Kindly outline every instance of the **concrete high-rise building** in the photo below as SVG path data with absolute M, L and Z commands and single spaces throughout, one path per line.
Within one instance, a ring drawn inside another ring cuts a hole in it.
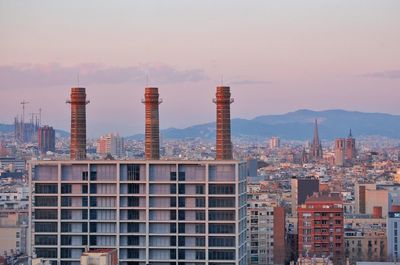
M 86 159 L 86 105 L 90 102 L 86 100 L 86 92 L 85 88 L 79 87 L 71 88 L 71 96 L 70 100 L 67 100 L 67 103 L 71 104 L 71 133 L 70 152 L 70 156 L 71 160 L 82 160 Z
M 119 136 L 118 134 L 113 134 L 111 133 L 100 137 L 98 141 L 97 140 L 97 145 L 96 152 L 101 155 L 105 156 L 109 154 L 115 157 L 125 157 L 124 138 Z
M 271 139 L 269 141 L 269 145 L 270 149 L 278 149 L 280 146 L 280 138 L 278 137 L 271 137 Z
M 283 264 L 285 263 L 285 215 L 283 207 L 273 207 L 270 203 L 260 200 L 253 200 L 248 201 L 247 216 L 248 230 L 247 237 L 248 265 L 254 265 Z
M 311 161 L 318 161 L 322 159 L 323 158 L 323 154 L 322 145 L 319 137 L 318 126 L 318 122 L 316 118 L 315 120 L 314 131 L 314 135 L 313 140 L 311 144 L 310 152 L 309 156 Z
M 159 123 L 159 104 L 163 103 L 159 98 L 158 88 L 154 87 L 146 87 L 145 90 L 145 99 L 141 102 L 145 104 L 145 156 L 147 160 L 160 160 L 160 146 Z
M 346 153 L 346 139 L 342 138 L 337 138 L 335 141 L 335 146 L 334 150 L 335 154 L 335 165 L 338 166 L 343 166 L 345 165 Z
M 48 151 L 55 152 L 55 130 L 50 126 L 45 126 L 39 127 L 38 132 L 38 148 L 41 153 L 45 153 Z
M 230 111 L 230 105 L 234 100 L 231 98 L 230 87 L 224 86 L 220 86 L 216 88 L 216 98 L 213 100 L 216 105 L 216 160 L 230 160 L 233 158 L 232 153 L 231 130 Z
M 344 260 L 344 252 L 343 207 L 343 203 L 340 197 L 333 196 L 325 194 L 316 194 L 312 197 L 309 197 L 303 205 L 299 206 L 298 211 L 298 245 L 299 256 L 318 257 L 332 257 L 334 264 L 341 264 Z
M 247 160 L 247 176 L 250 177 L 256 177 L 258 172 L 258 161 L 259 160 L 250 158 L 248 159 Z
M 297 217 L 297 210 L 298 206 L 304 204 L 307 198 L 308 197 L 319 191 L 320 186 L 319 181 L 317 178 L 311 177 L 302 178 L 292 177 L 291 182 L 291 197 L 292 215 L 293 217 Z
M 246 164 L 235 161 L 136 161 L 119 160 L 92 161 L 30 161 L 29 166 L 29 184 L 31 188 L 29 217 L 32 252 L 28 255 L 48 260 L 55 264 L 63 264 L 78 265 L 82 254 L 87 250 L 110 248 L 117 249 L 120 265 L 137 264 L 141 265 L 150 264 L 156 265 L 169 264 L 222 264 L 243 265 L 247 263 L 246 234 Z

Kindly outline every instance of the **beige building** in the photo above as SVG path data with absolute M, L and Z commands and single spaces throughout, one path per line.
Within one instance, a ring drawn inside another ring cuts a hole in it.
M 349 264 L 356 264 L 357 261 L 386 261 L 387 245 L 387 236 L 386 231 L 387 223 L 386 218 L 382 218 L 382 209 L 376 206 L 374 215 L 362 214 L 356 214 L 346 215 L 344 220 L 345 234 L 345 253 L 346 257 L 349 261 Z
M 98 249 L 94 250 L 91 250 L 83 253 L 81 257 L 81 265 L 118 265 L 118 254 L 117 249 Z
M 19 253 L 26 253 L 26 239 L 27 225 L 22 224 L 17 211 L 9 210 L 2 210 L 0 213 L 0 255 L 11 255 Z
M 358 230 L 349 230 L 345 231 L 345 254 L 348 259 L 350 264 L 356 264 L 357 261 L 386 261 L 387 241 L 386 230 L 382 229 L 378 229 L 376 230 L 372 230 L 367 232 L 363 232 Z

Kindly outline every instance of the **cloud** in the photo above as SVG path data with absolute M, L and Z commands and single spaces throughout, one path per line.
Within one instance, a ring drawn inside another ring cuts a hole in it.
M 273 83 L 271 81 L 255 80 L 239 80 L 237 81 L 231 82 L 228 84 L 233 85 L 258 85 L 269 84 Z
M 389 71 L 375 72 L 374 72 L 363 75 L 363 77 L 377 78 L 388 79 L 400 79 L 400 70 L 387 70 Z
M 83 85 L 98 84 L 121 84 L 125 83 L 134 84 L 146 84 L 146 76 L 149 76 L 150 84 L 163 84 L 187 82 L 194 82 L 209 79 L 202 69 L 196 69 L 180 70 L 168 65 L 145 65 L 122 67 L 109 67 L 98 64 L 82 64 L 74 66 L 65 66 L 56 63 L 45 65 L 6 65 L 0 66 L 0 89 L 15 88 L 44 87 L 58 86 L 63 85 L 67 86 L 76 85 L 77 81 L 78 72 L 80 81 Z

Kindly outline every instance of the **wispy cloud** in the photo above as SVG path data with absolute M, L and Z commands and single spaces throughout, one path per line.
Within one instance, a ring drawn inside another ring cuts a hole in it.
M 364 74 L 363 77 L 375 78 L 390 79 L 399 79 L 400 77 L 400 70 L 389 70 L 387 71 L 375 72 Z
M 228 83 L 231 85 L 258 85 L 269 84 L 273 83 L 271 81 L 259 80 L 249 80 L 245 79 L 247 80 L 239 80 Z
M 86 85 L 93 84 L 120 84 L 124 83 L 139 84 L 145 84 L 146 77 L 148 74 L 151 83 L 162 84 L 188 82 L 194 82 L 209 79 L 202 69 L 193 69 L 181 70 L 168 65 L 145 65 L 122 67 L 111 67 L 98 64 L 82 64 L 74 66 L 65 66 L 55 63 L 46 65 L 6 65 L 0 66 L 0 89 L 15 88 L 44 87 L 67 85 L 69 86 L 77 84 L 77 78 L 78 72 L 82 84 Z

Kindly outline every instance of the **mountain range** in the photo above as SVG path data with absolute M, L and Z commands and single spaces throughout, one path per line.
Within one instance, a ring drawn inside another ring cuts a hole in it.
M 327 140 L 332 140 L 339 137 L 347 137 L 351 128 L 353 136 L 381 136 L 391 138 L 400 138 L 400 115 L 395 115 L 380 113 L 369 113 L 354 111 L 336 110 L 315 111 L 304 109 L 279 115 L 265 115 L 256 117 L 252 119 L 242 119 L 238 118 L 232 119 L 232 137 L 244 138 L 264 139 L 275 136 L 288 140 L 305 140 L 313 138 L 313 133 L 315 118 L 318 122 L 320 139 Z M 183 129 L 172 128 L 161 130 L 161 134 L 164 139 L 198 138 L 211 139 L 215 138 L 215 122 L 191 126 Z M 142 139 L 144 134 L 138 134 L 130 137 L 134 139 Z
M 265 115 L 256 117 L 252 119 L 246 119 L 236 118 L 232 119 L 232 137 L 238 138 L 265 139 L 275 135 L 282 139 L 291 140 L 306 140 L 312 138 L 315 119 L 318 119 L 319 132 L 320 138 L 324 140 L 332 140 L 338 137 L 346 137 L 351 129 L 354 137 L 367 136 L 379 136 L 391 138 L 400 139 L 400 115 L 395 115 L 380 113 L 370 113 L 354 111 L 338 110 L 315 111 L 303 109 L 279 115 Z M 161 136 L 165 139 L 185 139 L 192 138 L 215 139 L 215 121 L 210 123 L 200 124 L 181 129 L 177 128 L 170 128 L 161 130 Z M 0 132 L 12 132 L 14 125 L 0 124 Z M 143 133 L 126 137 L 130 139 L 143 139 Z M 57 130 L 57 132 L 63 136 L 67 135 L 66 131 Z

